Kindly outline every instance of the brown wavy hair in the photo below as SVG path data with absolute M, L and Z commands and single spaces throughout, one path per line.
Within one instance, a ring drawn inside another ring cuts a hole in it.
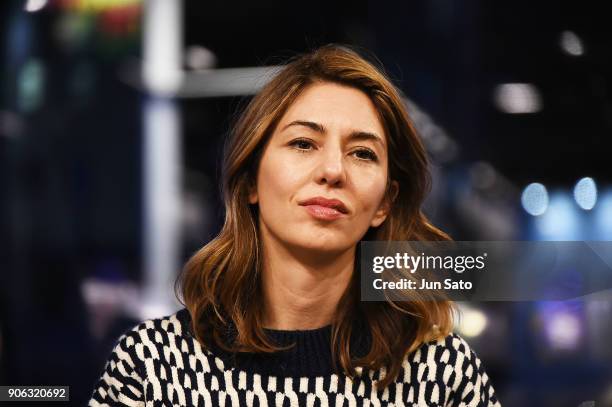
M 385 198 L 393 202 L 386 220 L 378 227 L 369 229 L 361 240 L 392 241 L 429 241 L 450 240 L 449 236 L 432 225 L 421 211 L 423 201 L 430 188 L 430 177 L 425 149 L 405 108 L 401 95 L 382 70 L 348 47 L 331 44 L 293 58 L 251 100 L 233 126 L 224 146 L 221 191 L 225 209 L 225 222 L 219 234 L 189 259 L 177 281 L 177 294 L 190 313 L 195 336 L 204 347 L 209 347 L 213 341 L 219 346 L 232 352 L 275 352 L 283 349 L 270 342 L 263 329 L 263 299 L 261 285 L 262 249 L 258 231 L 258 207 L 248 203 L 249 186 L 254 185 L 263 148 L 283 115 L 304 89 L 315 82 L 332 82 L 361 90 L 371 99 L 378 113 L 388 140 L 389 174 Z M 358 373 L 355 368 L 382 369 L 377 386 L 384 388 L 397 377 L 404 359 L 424 342 L 446 336 L 452 329 L 454 305 L 449 301 L 433 301 L 418 297 L 410 301 L 359 302 L 359 250 L 357 250 L 353 275 L 350 284 L 338 303 L 332 325 L 332 353 L 336 368 L 339 362 L 345 374 L 353 377 Z M 354 319 L 358 316 L 367 323 L 371 336 L 371 349 L 363 358 L 353 358 L 349 351 Z M 236 339 L 229 345 L 223 339 L 230 322 L 235 325 Z M 395 197 L 390 197 L 392 180 L 399 182 L 399 191 Z

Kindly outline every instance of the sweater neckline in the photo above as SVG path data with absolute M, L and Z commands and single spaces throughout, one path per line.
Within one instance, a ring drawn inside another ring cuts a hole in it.
M 215 344 L 209 349 L 212 355 L 222 360 L 227 368 L 234 368 L 251 373 L 257 373 L 262 375 L 292 377 L 303 377 L 326 376 L 339 372 L 332 362 L 331 341 L 332 323 L 322 327 L 304 330 L 282 330 L 266 328 L 263 329 L 273 343 L 282 346 L 295 345 L 288 349 L 269 354 L 240 352 L 236 353 L 229 353 Z M 351 354 L 355 357 L 365 355 L 369 349 L 369 336 L 364 335 L 365 329 L 354 329 L 355 336 L 351 339 Z M 184 309 L 178 313 L 186 328 L 191 333 L 190 323 L 191 319 L 188 310 Z
M 267 328 L 263 328 L 263 330 L 267 335 L 273 339 L 284 341 L 291 340 L 305 340 L 314 339 L 318 337 L 325 336 L 331 336 L 332 324 L 328 324 L 318 328 L 299 330 L 286 330 Z

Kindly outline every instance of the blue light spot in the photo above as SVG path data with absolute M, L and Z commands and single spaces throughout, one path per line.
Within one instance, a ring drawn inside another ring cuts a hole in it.
M 574 188 L 574 197 L 579 206 L 583 209 L 587 210 L 591 210 L 595 206 L 597 199 L 597 188 L 594 180 L 590 177 L 586 177 L 579 180 L 576 184 Z
M 530 183 L 524 190 L 521 197 L 521 202 L 525 210 L 530 214 L 534 216 L 542 215 L 546 210 L 549 202 L 547 189 L 542 183 Z

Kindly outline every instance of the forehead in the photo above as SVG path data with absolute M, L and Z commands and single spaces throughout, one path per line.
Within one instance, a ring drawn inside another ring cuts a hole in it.
M 291 105 L 281 119 L 279 128 L 295 120 L 307 120 L 322 124 L 325 128 L 343 131 L 363 131 L 377 134 L 384 140 L 384 130 L 375 106 L 368 96 L 362 91 L 356 88 L 329 82 L 317 82 L 306 87 Z

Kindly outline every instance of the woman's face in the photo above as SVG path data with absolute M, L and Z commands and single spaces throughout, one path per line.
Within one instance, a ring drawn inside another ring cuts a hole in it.
M 258 170 L 256 188 L 250 192 L 249 201 L 259 205 L 260 233 L 281 243 L 289 248 L 325 252 L 345 251 L 355 245 L 371 227 L 377 227 L 385 220 L 388 210 L 384 197 L 388 173 L 387 144 L 383 128 L 373 104 L 366 94 L 355 88 L 327 82 L 313 84 L 306 88 L 290 107 L 280 121 L 264 149 Z M 340 200 L 342 208 L 336 205 L 340 202 L 327 200 Z M 398 187 L 394 180 L 393 187 Z

